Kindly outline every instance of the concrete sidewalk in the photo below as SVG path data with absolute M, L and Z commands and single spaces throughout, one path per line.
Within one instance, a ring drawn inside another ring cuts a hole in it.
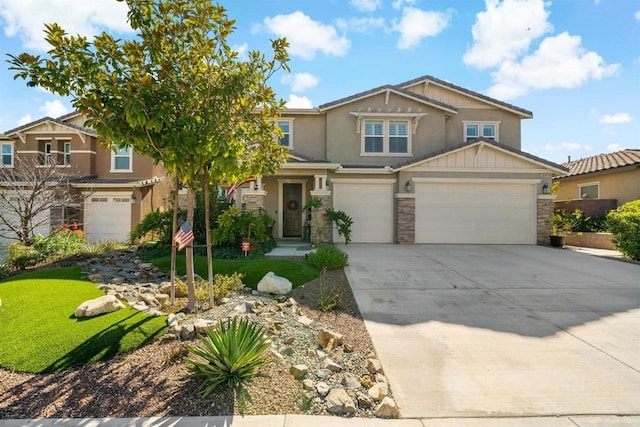
M 553 417 L 516 417 L 494 418 L 451 418 L 386 420 L 376 419 L 294 415 L 267 415 L 269 416 L 225 417 L 179 417 L 68 419 L 1 420 L 0 426 L 5 427 L 169 427 L 326 427 L 491 427 L 629 427 L 640 425 L 640 416 L 575 416 Z

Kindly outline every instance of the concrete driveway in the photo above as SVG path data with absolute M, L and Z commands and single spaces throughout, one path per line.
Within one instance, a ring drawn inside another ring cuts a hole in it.
M 564 250 L 534 246 L 454 245 L 352 245 L 341 247 L 349 253 L 349 264 L 346 273 L 403 417 L 528 416 L 584 414 L 640 414 L 640 266 Z

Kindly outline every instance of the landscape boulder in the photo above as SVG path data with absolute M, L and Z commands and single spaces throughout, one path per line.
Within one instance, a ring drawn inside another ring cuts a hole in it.
M 83 302 L 75 311 L 75 317 L 90 317 L 105 313 L 116 311 L 125 307 L 114 295 L 106 295 L 101 297 Z
M 275 275 L 273 272 L 268 272 L 260 281 L 257 286 L 257 290 L 261 292 L 275 294 L 283 295 L 289 293 L 292 289 L 292 283 L 287 279 L 283 277 Z

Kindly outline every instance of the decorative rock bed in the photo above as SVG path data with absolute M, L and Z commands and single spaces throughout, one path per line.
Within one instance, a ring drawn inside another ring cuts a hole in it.
M 127 302 L 134 308 L 152 315 L 167 315 L 169 331 L 161 340 L 194 340 L 197 335 L 227 319 L 238 316 L 247 317 L 264 327 L 271 342 L 271 352 L 284 364 L 289 367 L 291 374 L 302 383 L 306 402 L 302 402 L 311 412 L 347 416 L 397 418 L 399 413 L 380 363 L 374 353 L 362 354 L 354 350 L 339 331 L 333 331 L 331 325 L 319 323 L 305 316 L 295 299 L 282 295 L 274 296 L 247 288 L 219 300 L 214 308 L 203 312 L 190 314 L 162 312 L 162 307 L 169 302 L 170 283 L 168 274 L 136 257 L 136 250 L 116 251 L 80 264 L 88 278 L 107 294 Z M 176 297 L 185 296 L 176 288 Z

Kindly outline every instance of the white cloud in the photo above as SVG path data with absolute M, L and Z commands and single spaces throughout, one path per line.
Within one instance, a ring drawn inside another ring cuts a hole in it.
M 247 43 L 244 43 L 240 45 L 236 45 L 232 46 L 232 49 L 237 52 L 238 52 L 238 58 L 242 60 L 244 60 L 248 59 L 247 53 L 248 51 L 248 47 Z
M 289 99 L 286 103 L 286 107 L 289 108 L 312 108 L 312 103 L 310 99 L 304 96 L 300 97 L 292 94 L 289 97 Z
M 617 113 L 612 115 L 604 115 L 600 117 L 599 122 L 605 124 L 620 124 L 632 122 L 633 118 L 627 113 Z
M 22 126 L 29 123 L 33 121 L 33 119 L 31 115 L 30 114 L 26 114 L 26 115 L 20 118 L 17 123 L 17 126 Z
M 640 10 L 636 12 L 635 15 L 636 20 L 640 20 Z
M 532 41 L 549 32 L 553 31 L 552 25 L 547 21 L 549 14 L 545 9 L 543 0 L 505 0 L 501 2 L 497 0 L 486 0 L 486 10 L 477 14 L 476 22 L 472 28 L 472 32 L 474 43 L 462 58 L 467 65 L 472 65 L 482 69 L 494 67 L 506 60 L 512 60 L 527 52 Z
M 346 37 L 342 37 L 338 35 L 336 29 L 330 25 L 326 25 L 312 19 L 300 11 L 296 11 L 288 15 L 278 15 L 272 18 L 265 18 L 264 23 L 267 30 L 280 37 L 286 37 L 288 42 L 290 43 L 289 52 L 292 56 L 298 56 L 311 61 L 315 56 L 316 52 L 320 51 L 327 55 L 337 56 L 341 57 L 346 55 L 351 43 Z
M 593 151 L 593 147 L 588 144 L 582 144 L 574 142 L 562 142 L 558 144 L 545 144 L 544 150 L 549 151 L 578 151 L 576 150 L 585 151 Z
M 46 101 L 43 106 L 41 106 L 39 110 L 46 116 L 54 118 L 59 117 L 71 111 L 65 107 L 60 100 L 54 100 L 52 101 Z
M 399 49 L 409 49 L 418 46 L 423 38 L 435 36 L 444 30 L 449 24 L 452 12 L 450 10 L 445 13 L 441 12 L 425 11 L 411 7 L 406 7 L 403 11 L 403 16 L 399 22 L 394 22 L 394 30 L 400 32 L 400 38 L 397 45 Z
M 132 31 L 127 21 L 127 13 L 128 9 L 125 2 L 118 2 L 110 0 L 75 1 L 71 6 L 69 0 L 0 0 L 0 16 L 4 22 L 4 32 L 9 38 L 19 35 L 25 48 L 46 51 L 51 47 L 44 41 L 44 23 L 57 23 L 71 35 L 80 34 L 90 37 L 97 34 L 104 29 L 120 32 L 128 32 Z
M 395 9 L 402 9 L 402 8 L 411 6 L 415 5 L 416 1 L 417 0 L 394 0 L 392 3 L 392 7 Z
M 622 150 L 622 148 L 619 144 L 615 143 L 610 143 L 612 144 L 608 144 L 607 147 L 608 152 L 613 152 Z
M 346 31 L 357 32 L 364 33 L 375 29 L 384 27 L 385 23 L 384 18 L 376 18 L 370 17 L 368 18 L 351 18 L 347 20 L 340 18 L 336 20 L 336 24 L 341 30 Z
M 613 75 L 620 68 L 619 64 L 606 65 L 601 56 L 594 52 L 585 50 L 581 45 L 581 36 L 570 36 L 566 31 L 556 36 L 545 38 L 533 54 L 523 57 L 520 62 L 512 61 L 504 61 L 497 71 L 491 74 L 495 83 L 488 91 L 488 95 L 501 99 L 511 99 L 528 93 L 530 89 L 569 88 L 573 88 L 581 85 L 589 79 L 599 79 Z
M 372 12 L 380 8 L 382 4 L 382 0 L 351 0 L 350 3 L 353 7 L 360 11 L 365 12 Z
M 318 84 L 319 80 L 318 78 L 309 73 L 295 73 L 297 74 L 284 75 L 281 80 L 282 83 L 290 85 L 292 91 L 296 93 L 303 92 L 306 90 L 314 87 Z

